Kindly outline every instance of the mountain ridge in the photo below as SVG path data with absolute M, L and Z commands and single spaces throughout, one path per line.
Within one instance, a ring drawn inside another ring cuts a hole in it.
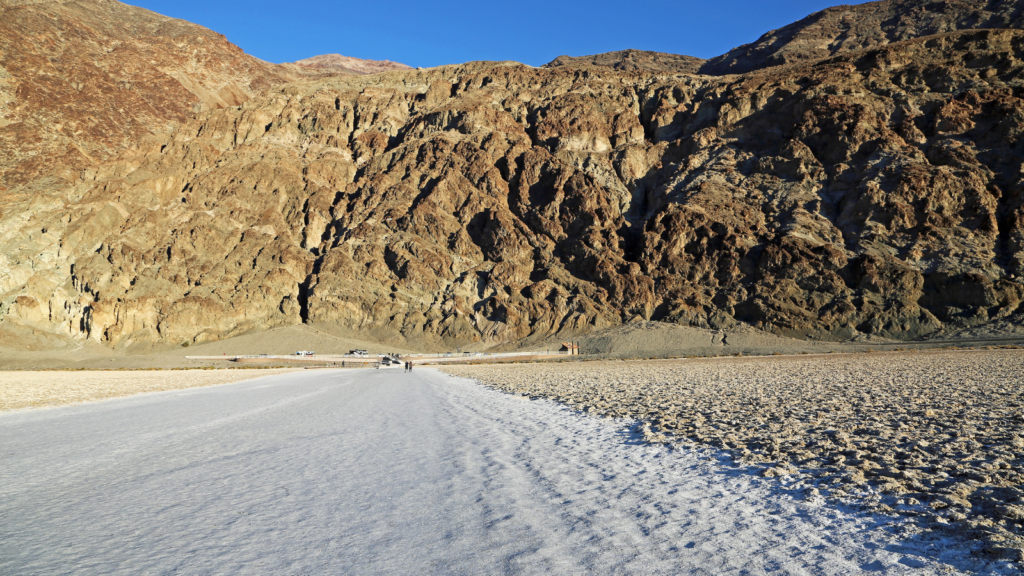
M 376 60 L 368 60 L 345 56 L 338 54 L 322 54 L 291 63 L 304 68 L 335 70 L 339 70 L 353 74 L 374 74 L 394 70 L 410 69 L 411 67 L 407 65 L 387 60 L 380 61 Z
M 958 30 L 979 29 L 1024 28 L 1024 10 L 1020 2 L 959 0 L 883 0 L 852 5 L 841 5 L 824 9 L 787 26 L 766 33 L 753 43 L 743 45 L 707 61 L 700 69 L 700 73 L 713 75 L 740 74 L 783 64 L 819 60 L 848 51 L 881 46 L 893 42 Z
M 197 111 L 242 104 L 264 88 L 310 76 L 299 69 L 276 66 L 247 55 L 222 35 L 197 25 L 110 0 L 47 2 L 7 2 L 3 4 L 5 17 L 0 24 L 0 162 L 4 166 L 0 186 L 9 187 L 49 176 L 70 180 L 81 168 L 113 157 L 149 135 L 167 131 Z
M 609 67 L 618 70 L 643 70 L 653 72 L 697 73 L 705 60 L 689 56 L 631 49 L 622 50 L 592 55 L 575 57 L 563 55 L 542 66 L 542 68 L 593 66 Z
M 365 76 L 309 74 L 294 65 L 266 68 L 186 26 L 178 36 L 144 36 L 156 46 L 178 37 L 186 49 L 210 42 L 207 63 L 159 73 L 211 88 L 247 80 L 244 100 L 204 103 L 196 93 L 167 83 L 185 100 L 150 106 L 149 126 L 112 138 L 101 123 L 62 142 L 82 147 L 84 160 L 41 155 L 58 164 L 56 172 L 8 171 L 0 197 L 0 323 L 121 348 L 142 343 L 196 343 L 291 324 L 327 325 L 380 340 L 483 346 L 534 342 L 645 320 L 721 329 L 747 324 L 791 337 L 842 340 L 862 335 L 908 340 L 1015 316 L 1024 297 L 1024 183 L 1011 159 L 1023 157 L 1024 33 L 1018 30 L 966 30 L 908 39 L 724 77 L 591 65 L 536 68 L 509 62 L 478 62 Z M 28 80 L 32 63 L 50 67 L 28 41 L 15 45 L 28 54 L 9 77 L 17 114 L 37 85 L 87 107 L 91 92 Z M 14 126 L 30 117 L 3 114 L 0 163 L 19 168 L 11 135 L 36 138 L 75 117 L 52 116 L 53 125 Z M 97 103 L 136 102 L 133 90 L 114 86 L 96 93 Z M 110 60 L 110 68 L 133 65 L 136 56 Z M 62 9 L 55 14 L 69 20 L 90 15 Z M 146 53 L 144 43 L 123 48 L 122 54 Z M 142 19 L 146 26 L 185 26 Z

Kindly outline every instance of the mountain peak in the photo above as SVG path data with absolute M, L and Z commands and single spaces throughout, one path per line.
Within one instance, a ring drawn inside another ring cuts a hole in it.
M 855 5 L 843 5 L 827 8 L 781 28 L 767 32 L 754 42 L 737 47 L 722 55 L 708 60 L 700 69 L 700 73 L 712 75 L 739 74 L 774 66 L 819 60 L 843 53 L 946 32 L 975 29 L 1023 29 L 1022 0 L 884 0 Z
M 297 61 L 292 63 L 301 67 L 322 70 L 347 72 L 356 75 L 363 75 L 380 73 L 394 70 L 411 69 L 408 65 L 387 60 L 369 60 L 350 57 L 339 54 L 324 54 Z
M 559 57 L 544 65 L 543 68 L 595 66 L 611 68 L 617 70 L 630 71 L 639 70 L 651 72 L 672 73 L 695 73 L 706 61 L 702 59 L 690 56 L 632 49 L 628 49 L 592 55 L 575 57 L 564 55 Z

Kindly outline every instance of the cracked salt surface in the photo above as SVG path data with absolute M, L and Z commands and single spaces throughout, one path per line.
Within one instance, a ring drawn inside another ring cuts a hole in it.
M 0 414 L 0 573 L 5 574 L 343 574 L 829 574 L 872 573 L 891 574 L 1012 573 L 1013 564 L 983 561 L 952 540 L 927 539 L 890 520 L 797 499 L 773 482 L 752 477 L 692 452 L 642 444 L 627 422 L 583 416 L 549 401 L 530 401 L 491 390 L 472 382 L 420 368 L 410 375 L 395 371 L 307 371 L 209 388 L 157 393 L 78 406 Z

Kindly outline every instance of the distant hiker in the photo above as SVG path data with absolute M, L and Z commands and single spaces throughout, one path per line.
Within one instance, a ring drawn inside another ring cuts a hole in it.
M 410 360 L 409 365 L 409 371 L 411 372 L 413 368 L 413 364 Z

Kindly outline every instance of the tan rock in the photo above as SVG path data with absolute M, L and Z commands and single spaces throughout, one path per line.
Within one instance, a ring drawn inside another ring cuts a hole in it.
M 1 67 L 22 88 L 0 132 L 0 157 L 6 190 L 0 198 L 0 321 L 111 344 L 214 340 L 257 329 L 309 322 L 433 346 L 486 346 L 533 341 L 651 320 L 722 330 L 749 324 L 783 336 L 842 340 L 864 335 L 908 339 L 1015 318 L 1024 296 L 1024 213 L 1017 146 L 1024 116 L 1020 92 L 1022 32 L 1010 30 L 958 32 L 843 53 L 827 60 L 724 78 L 597 66 L 536 69 L 509 63 L 481 63 L 359 76 L 313 77 L 298 67 L 274 67 L 251 59 L 210 31 L 176 21 L 180 46 L 162 31 L 167 19 L 113 2 L 4 5 Z M 65 51 L 78 72 L 55 69 L 51 43 Z M 204 55 L 194 78 L 182 62 L 190 49 Z M 68 83 L 39 85 L 37 70 L 49 70 Z M 108 53 L 101 49 L 127 34 L 132 48 Z M 90 82 L 129 82 L 134 83 L 91 91 Z M 136 28 L 111 28 L 108 12 Z M 76 40 L 56 40 L 65 28 L 81 31 Z M 73 113 L 58 103 L 70 97 L 82 106 Z M 100 78 L 97 61 L 113 71 Z

